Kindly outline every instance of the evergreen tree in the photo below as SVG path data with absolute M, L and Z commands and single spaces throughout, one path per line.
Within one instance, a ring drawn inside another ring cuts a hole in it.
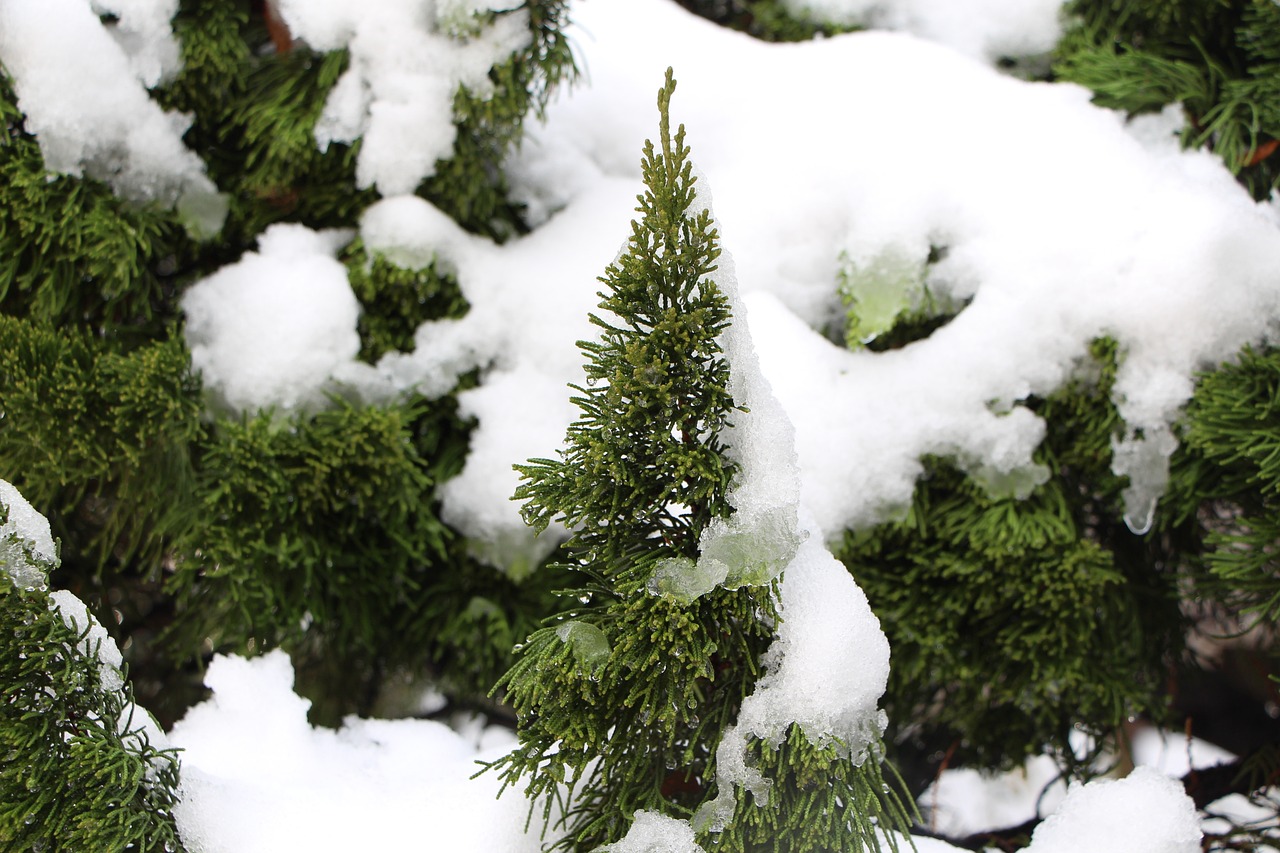
M 713 277 L 722 251 L 706 204 L 699 203 L 683 125 L 672 136 L 668 110 L 675 84 L 670 71 L 658 96 L 660 148 L 647 141 L 641 165 L 646 186 L 626 250 L 603 277 L 602 315 L 590 316 L 602 338 L 578 344 L 586 357 L 586 386 L 574 386 L 581 416 L 570 428 L 559 459 L 535 459 L 518 468 L 524 481 L 516 493 L 527 521 L 540 531 L 557 519 L 575 531 L 565 547 L 567 565 L 581 580 L 568 592 L 573 604 L 528 638 L 515 665 L 499 684 L 519 716 L 520 747 L 494 765 L 508 783 L 527 776 L 527 795 L 542 800 L 547 821 L 560 805 L 567 833 L 556 847 L 586 851 L 623 837 L 637 811 L 692 819 L 702 843 L 715 850 L 859 850 L 880 845 L 871 817 L 903 818 L 879 774 L 878 757 L 840 755 L 840 744 L 815 745 L 795 726 L 781 745 L 751 740 L 748 757 L 772 784 L 768 792 L 716 789 L 732 783 L 717 775 L 718 748 L 761 673 L 761 659 L 778 619 L 775 576 L 795 550 L 795 542 L 772 554 L 757 541 L 721 551 L 721 574 L 707 578 L 708 530 L 734 516 L 731 492 L 742 472 L 725 441 L 732 425 L 748 413 L 730 396 L 730 364 L 722 341 L 732 319 L 729 301 Z M 727 796 L 732 819 L 720 826 L 710 815 Z

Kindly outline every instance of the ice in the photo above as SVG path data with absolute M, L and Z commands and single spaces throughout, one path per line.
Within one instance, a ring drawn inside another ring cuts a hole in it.
M 627 836 L 620 841 L 598 848 L 596 853 L 703 853 L 703 848 L 696 843 L 693 830 L 688 822 L 654 812 L 641 810 L 636 812 Z
M 1179 783 L 1148 767 L 1139 767 L 1121 780 L 1096 780 L 1085 785 L 1074 785 L 1057 811 L 1037 827 L 1027 853 L 1076 853 L 1085 849 L 1093 853 L 1199 853 L 1201 834 L 1194 805 Z
M 309 703 L 292 691 L 293 672 L 288 657 L 278 650 L 255 659 L 215 656 L 205 675 L 213 696 L 190 710 L 171 732 L 172 745 L 182 750 L 182 794 L 175 813 L 183 843 L 191 853 L 274 853 L 281 850 L 339 851 L 373 849 L 427 849 L 466 853 L 535 853 L 541 849 L 537 832 L 524 833 L 527 803 L 519 794 L 495 798 L 499 783 L 491 773 L 472 780 L 477 759 L 495 760 L 515 743 L 511 734 L 492 730 L 482 751 L 440 722 L 417 720 L 370 720 L 348 717 L 340 729 L 313 728 L 306 720 Z
M 155 201 L 172 206 L 184 200 L 189 207 L 209 208 L 209 214 L 189 225 L 203 235 L 219 228 L 223 208 L 199 158 L 184 146 L 181 138 L 190 123 L 186 117 L 162 111 L 146 91 L 177 68 L 177 49 L 168 21 L 177 5 L 171 0 L 121 0 L 90 3 L 85 0 L 8 0 L 0 6 L 0 59 L 12 77 L 19 104 L 26 115 L 26 129 L 36 135 L 48 169 L 78 176 L 82 174 L 105 181 L 118 194 L 134 201 Z M 100 11 L 119 14 L 119 22 L 108 26 L 98 20 Z
M 361 347 L 357 329 L 360 307 L 348 283 L 345 268 L 335 258 L 336 252 L 352 236 L 347 232 L 317 232 L 300 225 L 278 224 L 270 227 L 259 237 L 259 249 L 191 286 L 181 303 L 187 319 L 185 330 L 194 368 L 201 373 L 204 386 L 220 404 L 238 413 L 275 407 L 283 411 L 314 409 L 325 404 L 325 393 L 335 389 L 334 373 L 353 360 Z
M 580 667 L 592 675 L 609 660 L 610 645 L 605 634 L 600 628 L 585 622 L 572 620 L 557 626 L 555 634 L 560 641 L 569 645 Z
M 409 194 L 435 171 L 436 161 L 451 156 L 456 133 L 453 123 L 453 99 L 460 85 L 482 98 L 492 95 L 489 69 L 529 43 L 528 18 L 524 10 L 500 15 L 488 27 L 477 26 L 471 12 L 495 8 L 493 3 L 468 4 L 446 3 L 438 11 L 435 3 L 416 0 L 383 0 L 359 5 L 337 0 L 279 0 L 279 12 L 293 34 L 321 52 L 348 48 L 351 64 L 331 92 L 315 130 L 321 150 L 333 142 L 351 143 L 362 139 L 357 162 L 357 183 L 362 187 L 376 187 L 383 196 Z M 438 15 L 444 15 L 446 27 L 440 28 Z

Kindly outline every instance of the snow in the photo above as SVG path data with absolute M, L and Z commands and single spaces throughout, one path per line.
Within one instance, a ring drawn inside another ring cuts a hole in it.
M 541 849 L 537 832 L 524 833 L 527 804 L 518 791 L 497 799 L 498 782 L 493 774 L 470 779 L 480 768 L 475 761 L 497 759 L 515 743 L 509 732 L 486 730 L 479 748 L 441 723 L 423 720 L 369 720 L 349 717 L 338 730 L 311 727 L 306 718 L 309 703 L 292 692 L 293 672 L 286 654 L 276 651 L 254 659 L 216 656 L 207 669 L 205 683 L 213 692 L 211 698 L 192 708 L 171 732 L 172 745 L 183 750 L 181 799 L 174 812 L 184 844 L 191 853 L 272 853 L 283 850 L 425 849 L 483 853 L 535 853 Z
M 453 119 L 453 102 L 460 85 L 483 99 L 493 94 L 488 71 L 529 44 L 528 17 L 524 10 L 496 16 L 491 25 L 481 28 L 473 13 L 495 8 L 510 8 L 511 4 L 387 0 L 358 4 L 337 0 L 279 0 L 278 10 L 293 35 L 320 51 L 350 50 L 350 65 L 329 95 L 314 134 L 322 151 L 332 143 L 362 141 L 357 163 L 357 182 L 362 188 L 375 187 L 384 197 L 412 193 L 422 180 L 434 174 L 436 161 L 451 156 L 456 135 Z
M 434 261 L 454 273 L 471 308 L 464 318 L 424 323 L 411 353 L 389 353 L 374 367 L 357 362 L 359 308 L 335 254 L 351 234 L 276 224 L 246 256 L 190 288 L 184 299 L 187 341 L 215 404 L 235 412 L 315 410 L 334 392 L 379 402 L 412 390 L 437 398 L 473 369 L 481 384 L 459 395 L 460 414 L 477 420 L 463 473 L 440 486 L 443 514 L 481 556 L 517 576 L 534 568 L 565 531 L 530 535 L 510 497 L 519 481 L 511 465 L 555 452 L 576 412 L 565 387 L 583 376 L 576 340 L 592 338 L 599 282 L 634 213 L 642 141 L 656 132 L 653 96 L 670 64 L 680 84 L 672 107 L 715 198 L 735 285 L 734 386 L 761 416 L 734 423 L 746 476 L 733 496 L 744 521 L 784 534 L 808 530 L 783 575 L 782 622 L 763 677 L 723 747 L 726 779 L 754 789 L 767 783 L 739 760 L 747 735 L 775 740 L 794 721 L 816 740 L 839 737 L 857 759 L 885 722 L 874 708 L 887 674 L 888 649 L 863 596 L 822 540 L 896 516 L 909 503 L 925 454 L 950 455 L 996 492 L 1024 493 L 1047 473 L 1031 462 L 1045 427 L 1024 403 L 1087 371 L 1090 341 L 1111 335 L 1123 353 L 1114 398 L 1127 429 L 1116 441 L 1115 470 L 1130 477 L 1126 518 L 1137 532 L 1150 525 L 1195 373 L 1274 333 L 1280 304 L 1278 207 L 1254 203 L 1213 155 L 1178 150 L 1179 111 L 1132 121 L 1092 105 L 1081 87 L 1020 82 L 990 67 L 995 55 L 1043 52 L 1057 34 L 1056 3 L 806 0 L 815 11 L 891 28 L 794 45 L 766 45 L 692 17 L 668 0 L 575 2 L 571 33 L 586 79 L 556 101 L 508 165 L 514 189 L 538 228 L 503 245 L 466 234 L 412 191 L 454 145 L 450 105 L 459 84 L 484 97 L 487 68 L 527 43 L 523 13 L 499 16 L 493 29 L 465 33 L 474 12 L 510 3 L 280 0 L 292 32 L 319 50 L 349 49 L 352 65 L 326 103 L 316 142 L 362 140 L 357 180 L 390 197 L 366 211 L 359 232 L 370 248 L 411 267 Z M 183 752 L 182 836 L 192 851 L 399 849 L 429 833 L 433 849 L 536 851 L 519 792 L 495 801 L 492 778 L 470 779 L 476 757 L 496 757 L 512 742 L 494 734 L 480 751 L 449 728 L 421 721 L 348 720 L 337 732 L 310 727 L 286 660 L 278 652 L 250 661 L 219 657 L 207 671 L 213 697 L 192 709 L 171 735 Z M 8 0 L 0 5 L 0 53 L 50 170 L 101 177 L 122 197 L 195 207 L 214 192 L 199 162 L 180 142 L 186 119 L 161 112 L 146 90 L 174 69 L 170 0 L 86 4 L 83 0 Z M 1073 788 L 1034 838 L 1033 853 L 1073 849 L 1175 852 L 1198 849 L 1193 812 L 1177 787 L 1141 767 L 1130 778 Z M 842 344 L 840 270 L 887 259 L 920 269 L 929 291 L 966 307 L 928 338 L 891 352 L 848 351 Z M 642 814 L 619 852 L 690 853 L 687 824 Z M 47 557 L 53 540 L 19 516 L 9 521 Z M 734 528 L 701 544 L 736 551 Z M 103 26 L 98 11 L 116 12 L 119 24 Z M 64 618 L 81 611 L 59 599 Z
M 77 649 L 81 656 L 98 658 L 100 682 L 103 689 L 109 691 L 119 691 L 125 686 L 122 672 L 123 656 L 117 645 L 104 628 L 89 612 L 84 602 L 68 590 L 57 590 L 49 594 L 49 609 L 57 611 L 67 627 L 84 638 L 77 643 Z
M 181 303 L 187 319 L 185 331 L 194 369 L 202 375 L 205 389 L 223 405 L 236 412 L 275 407 L 285 411 L 318 407 L 324 403 L 325 393 L 336 389 L 334 376 L 341 366 L 350 365 L 361 347 L 357 327 L 360 308 L 336 253 L 352 236 L 346 232 L 317 232 L 300 225 L 274 224 L 259 237 L 259 251 L 246 254 L 241 260 L 194 284 L 184 295 Z
M 0 526 L 0 564 L 18 587 L 29 589 L 44 588 L 47 584 L 47 568 L 58 562 L 58 555 L 48 522 L 19 492 L 11 483 L 0 479 L 0 502 L 6 514 L 5 520 Z M 39 561 L 49 565 L 42 565 L 29 559 L 26 550 Z
M 0 501 L 6 513 L 6 519 L 0 526 L 0 569 L 6 570 L 16 585 L 29 590 L 43 589 L 47 586 L 49 570 L 56 568 L 60 561 L 47 519 L 32 506 L 11 483 L 0 479 Z M 83 638 L 76 644 L 80 655 L 96 657 L 99 662 L 100 683 L 104 690 L 115 691 L 122 689 L 124 684 L 122 671 L 123 657 L 117 645 L 104 628 L 89 612 L 84 602 L 67 589 L 49 593 L 48 607 L 59 614 L 66 626 Z M 37 561 L 32 563 L 27 554 Z
M 177 8 L 176 0 L 26 0 L 8 0 L 0 6 L 0 57 L 13 81 L 19 104 L 26 115 L 26 129 L 36 135 L 48 169 L 73 175 L 85 174 L 107 182 L 117 194 L 135 201 L 155 201 L 192 210 L 208 208 L 204 216 L 190 223 L 197 233 L 211 233 L 220 227 L 223 209 L 198 157 L 184 146 L 181 138 L 191 122 L 184 116 L 162 111 L 146 92 L 178 68 L 178 47 L 168 22 Z M 118 24 L 102 24 L 99 13 L 118 14 Z
M 798 724 L 809 740 L 820 747 L 835 742 L 841 754 L 858 764 L 868 759 L 872 746 L 884 732 L 888 718 L 876 705 L 886 686 L 889 670 L 889 645 L 865 596 L 843 565 L 831 555 L 806 513 L 804 530 L 810 532 L 783 573 L 778 631 L 764 659 L 766 673 L 742 704 L 736 723 L 725 731 L 716 754 L 719 796 L 693 817 L 693 825 L 719 831 L 733 815 L 735 785 L 749 789 L 758 802 L 766 801 L 770 781 L 747 763 L 748 736 L 779 746 L 792 724 Z
M 1139 767 L 1121 780 L 1096 780 L 1085 785 L 1072 787 L 1058 810 L 1035 829 L 1027 853 L 1077 853 L 1082 850 L 1098 853 L 1199 853 L 1201 836 L 1193 803 L 1179 783 L 1149 767 Z
M 641 810 L 636 812 L 629 832 L 621 841 L 599 848 L 598 853 L 703 853 L 703 848 L 695 842 L 693 830 L 687 822 L 660 814 Z
M 925 454 L 950 455 L 996 492 L 1025 493 L 1047 474 L 1031 458 L 1045 427 L 1022 403 L 1031 394 L 1047 394 L 1084 370 L 1091 340 L 1110 334 L 1124 353 L 1114 397 L 1128 429 L 1116 442 L 1115 470 L 1131 477 L 1126 513 L 1134 530 L 1145 529 L 1165 481 L 1175 422 L 1196 374 L 1271 332 L 1276 314 L 1280 236 L 1275 209 L 1254 204 L 1213 156 L 1178 150 L 1176 110 L 1127 125 L 1119 115 L 1093 106 L 1083 88 L 1016 81 L 947 47 L 903 33 L 865 32 L 798 45 L 765 45 L 697 19 L 664 0 L 575 5 L 572 31 L 588 81 L 560 98 L 509 164 L 517 197 L 530 203 L 541 227 L 502 246 L 464 234 L 421 200 L 392 199 L 367 214 L 361 233 L 413 264 L 436 254 L 449 262 L 472 309 L 464 318 L 424 324 L 412 353 L 389 353 L 375 369 L 334 370 L 370 401 L 413 388 L 434 397 L 469 369 L 481 368 L 481 386 L 460 396 L 478 426 L 464 472 L 441 489 L 445 518 L 470 537 L 484 558 L 517 572 L 537 563 L 563 530 L 532 539 L 509 497 L 518 482 L 510 465 L 555 451 L 574 415 L 565 386 L 581 380 L 581 357 L 572 342 L 589 337 L 599 277 L 626 234 L 639 184 L 639 148 L 655 131 L 653 94 L 669 63 L 680 81 L 672 118 L 687 124 L 695 158 L 711 184 L 761 368 L 795 427 L 803 500 L 827 535 L 893 518 L 908 504 Z M 899 255 L 923 264 L 931 245 L 948 250 L 924 275 L 931 293 L 969 305 L 931 337 L 890 353 L 850 352 L 840 343 L 838 281 L 841 264 Z M 838 99 L 831 99 L 830 80 L 843 81 Z

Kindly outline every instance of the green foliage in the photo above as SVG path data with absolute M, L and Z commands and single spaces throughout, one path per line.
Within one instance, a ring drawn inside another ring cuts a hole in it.
M 411 352 L 415 347 L 414 333 L 424 321 L 463 316 L 469 307 L 454 278 L 434 263 L 419 269 L 410 269 L 399 266 L 380 254 L 370 255 L 358 237 L 342 251 L 342 260 L 347 265 L 349 283 L 362 308 L 358 326 L 361 342 L 360 358 L 373 364 L 385 353 L 393 351 Z
M 736 791 L 736 819 L 727 827 L 715 849 L 750 851 L 754 853 L 790 853 L 794 850 L 877 849 L 881 838 L 893 852 L 899 849 L 896 837 L 879 835 L 883 827 L 906 827 L 916 810 L 898 794 L 901 782 L 892 788 L 884 783 L 877 754 L 855 764 L 832 746 L 816 747 L 797 726 L 792 726 L 785 741 L 774 749 L 761 742 L 754 743 L 747 761 L 767 778 L 773 780 L 766 803 L 751 802 L 745 789 Z M 832 839 L 842 839 L 843 847 L 833 848 Z
M 4 412 L 4 428 L 0 430 L 0 466 L 32 503 L 44 508 L 68 543 L 68 554 L 93 554 L 92 563 L 101 564 L 111 557 L 126 563 L 136 560 L 143 574 L 151 574 L 164 547 L 165 532 L 173 528 L 184 509 L 190 509 L 193 472 L 190 451 L 204 436 L 199 384 L 189 373 L 189 359 L 179 337 L 122 352 L 109 351 L 76 327 L 61 329 L 0 314 L 0 412 Z
M 112 630 L 133 640 L 134 669 L 173 695 L 172 663 L 193 664 L 204 651 L 289 646 L 303 681 L 313 674 L 317 713 L 331 719 L 370 702 L 380 677 L 396 668 L 431 668 L 441 684 L 472 697 L 482 695 L 511 663 L 511 648 L 550 608 L 547 586 L 554 574 L 520 585 L 477 563 L 437 516 L 435 488 L 462 467 L 469 426 L 458 418 L 453 396 L 432 403 L 413 397 L 379 408 L 337 403 L 332 410 L 293 421 L 267 414 L 237 420 L 208 414 L 181 335 L 179 300 L 186 286 L 243 256 L 268 224 L 287 220 L 316 228 L 353 228 L 378 194 L 355 184 L 359 142 L 319 149 L 313 132 L 328 95 L 349 63 L 347 53 L 274 46 L 259 3 L 248 0 L 183 0 L 173 25 L 183 53 L 180 72 L 150 93 L 161 107 L 191 116 L 185 139 L 230 205 L 224 229 L 205 243 L 194 242 L 173 210 L 119 200 L 98 180 L 48 173 L 7 78 L 0 74 L 0 255 L 0 470 L 47 513 L 65 548 L 60 582 L 77 588 L 100 613 L 110 605 L 125 617 Z M 554 86 L 576 75 L 567 41 L 565 0 L 530 0 L 509 11 L 466 14 L 453 35 L 464 40 L 501 15 L 528 13 L 529 44 L 490 72 L 491 99 L 459 88 L 453 103 L 458 145 L 418 191 L 466 228 L 499 237 L 524 229 L 519 209 L 507 203 L 501 165 L 520 138 L 524 119 L 543 108 Z M 425 320 L 460 316 L 468 307 L 451 275 L 438 265 L 408 271 L 367 253 L 357 239 L 343 256 L 361 311 L 362 356 L 371 361 L 391 350 L 412 350 L 414 330 Z M 328 679 L 346 666 L 351 679 Z
M 1097 103 L 1133 113 L 1153 111 L 1173 103 L 1181 103 L 1188 117 L 1183 144 L 1214 149 L 1258 199 L 1266 198 L 1280 182 L 1280 158 L 1271 157 L 1280 134 L 1280 11 L 1272 0 L 1162 0 L 1158 2 L 1091 0 L 1075 0 L 1066 6 L 1074 24 L 1059 46 L 1056 75 L 1094 89 Z
M 207 636 L 218 649 L 286 644 L 301 649 L 304 636 L 322 644 L 329 656 L 393 665 L 417 655 L 435 627 L 421 620 L 414 603 L 434 576 L 446 567 L 449 532 L 432 510 L 437 480 L 453 473 L 462 448 L 445 446 L 451 411 L 417 399 L 398 406 L 370 407 L 339 403 L 327 411 L 286 421 L 269 413 L 217 424 L 216 439 L 204 449 L 198 487 L 202 523 L 185 532 L 175 545 L 182 556 L 171 584 L 181 605 L 179 634 L 187 648 L 198 648 Z
M 184 0 L 174 26 L 183 46 L 184 70 L 159 93 L 164 105 L 196 115 L 187 141 L 207 162 L 212 179 L 233 198 L 223 241 L 242 247 L 270 223 L 287 219 L 317 228 L 348 226 L 377 198 L 375 190 L 357 188 L 355 170 L 359 146 L 333 143 L 321 152 L 313 134 L 329 93 L 347 66 L 346 51 L 319 54 L 300 44 L 285 52 L 270 49 L 267 31 L 246 0 Z M 562 33 L 567 17 L 565 0 L 530 0 L 513 10 L 489 13 L 474 23 L 477 28 L 497 15 L 528 10 L 531 44 L 491 70 L 492 97 L 481 97 L 460 87 L 453 102 L 457 135 L 453 156 L 436 164 L 436 173 L 421 185 L 418 192 L 469 230 L 500 238 L 524 229 L 518 211 L 507 202 L 502 162 L 520 138 L 524 117 L 543 108 L 553 88 L 576 74 L 571 51 Z
M 22 128 L 22 115 L 8 79 L 0 72 L 0 186 L 5 187 L 4 204 L 0 204 L 0 255 L 7 259 L 0 267 L 0 313 L 56 324 L 82 324 L 90 330 L 116 335 L 158 331 L 173 315 L 174 274 L 193 250 L 189 239 L 170 213 L 151 206 L 139 206 L 115 197 L 107 186 L 92 180 L 54 174 L 45 169 L 37 142 Z
M 136 850 L 152 853 L 182 850 L 171 811 L 177 800 L 178 764 L 175 754 L 152 743 L 145 713 L 135 707 L 129 690 L 104 682 L 103 669 L 89 625 L 69 625 L 44 588 L 18 588 L 11 577 L 14 559 L 47 571 L 53 568 L 11 534 L 4 540 L 0 566 L 0 757 L 0 851 Z M 0 521 L 8 517 L 8 510 L 0 505 Z
M 698 535 L 711 519 L 731 513 L 725 496 L 736 466 L 725 457 L 719 435 L 734 408 L 727 389 L 729 370 L 717 338 L 731 320 L 726 298 L 708 277 L 720 252 L 708 212 L 689 213 L 695 193 L 682 126 L 672 140 L 666 110 L 673 86 L 670 80 L 660 96 L 662 153 L 646 142 L 643 169 L 646 182 L 628 251 L 605 273 L 601 307 L 618 318 L 618 327 L 592 314 L 602 340 L 579 344 L 587 358 L 587 383 L 573 399 L 583 414 L 569 429 L 568 446 L 557 460 L 539 459 L 519 468 L 524 481 L 516 493 L 527 521 L 541 531 L 555 518 L 578 529 L 567 545 L 568 568 L 580 573 L 577 603 L 530 637 L 515 665 L 500 683 L 520 718 L 521 747 L 497 764 L 507 782 L 527 775 L 529 797 L 546 798 L 547 817 L 564 784 L 571 804 L 564 847 L 586 850 L 623 837 L 637 808 L 690 816 L 712 783 L 714 748 L 758 674 L 756 661 L 767 645 L 775 604 L 767 589 L 716 590 L 686 606 L 649 592 L 647 585 L 660 560 L 672 557 L 697 558 Z
M 1120 423 L 1109 398 L 1114 374 L 1114 344 L 1101 340 L 1093 349 L 1100 362 L 1098 375 L 1077 380 L 1048 398 L 1030 402 L 1049 426 L 1038 460 L 1054 474 L 1025 499 L 996 496 L 943 459 L 927 460 L 926 471 L 905 519 L 847 535 L 841 555 L 868 596 L 889 637 L 894 656 L 885 704 L 891 719 L 911 723 L 899 747 L 904 753 L 949 750 L 955 762 L 1008 768 L 1049 746 L 1069 768 L 1077 764 L 1068 738 L 1080 728 L 1101 737 L 1114 733 L 1131 713 L 1160 714 L 1167 654 L 1180 646 L 1175 583 L 1158 537 L 1137 538 L 1120 525 L 1122 480 L 1110 474 L 1110 442 Z
M 184 63 L 181 73 L 158 93 L 158 99 L 165 107 L 194 114 L 194 122 L 185 139 L 206 163 L 210 176 L 232 202 L 221 238 L 221 252 L 242 250 L 269 224 L 286 219 L 316 228 L 349 226 L 377 196 L 372 190 L 359 190 L 355 184 L 356 148 L 335 143 L 322 153 L 313 134 L 329 92 L 347 66 L 346 53 L 317 54 L 302 46 L 286 53 L 262 52 L 266 34 L 241 0 L 187 1 L 174 21 L 175 32 L 181 40 Z
M 1280 540 L 1280 397 L 1280 351 L 1270 347 L 1262 350 L 1246 349 L 1236 362 L 1202 377 L 1190 407 L 1184 437 L 1186 456 L 1182 466 L 1195 483 L 1194 493 L 1212 502 L 1212 510 L 1198 513 L 1206 528 L 1205 552 L 1196 559 L 1200 590 L 1265 623 L 1280 620 L 1280 566 L 1275 559 Z M 1198 504 L 1186 511 L 1202 509 Z
M 586 385 L 572 398 L 581 412 L 558 459 L 536 459 L 517 467 L 524 479 L 516 494 L 527 522 L 542 531 L 554 519 L 572 528 L 564 568 L 578 574 L 571 605 L 527 639 L 515 664 L 498 685 L 519 716 L 520 747 L 493 765 L 508 784 L 524 777 L 529 798 L 542 802 L 547 822 L 560 806 L 566 833 L 555 847 L 585 851 L 623 837 L 637 809 L 688 818 L 716 798 L 716 750 L 760 674 L 760 661 L 777 619 L 774 586 L 714 587 L 703 595 L 665 595 L 655 577 L 674 562 L 690 565 L 699 557 L 699 539 L 711 521 L 733 514 L 726 495 L 738 468 L 726 455 L 721 433 L 737 410 L 728 390 L 729 368 L 718 339 L 731 321 L 728 301 L 711 276 L 721 251 L 709 212 L 698 205 L 683 125 L 672 137 L 667 110 L 675 85 L 669 72 L 659 98 L 661 150 L 646 142 L 642 164 L 645 185 L 627 249 L 605 272 L 601 306 L 613 319 L 590 316 L 602 337 L 578 343 L 586 358 Z M 725 832 L 704 833 L 700 843 L 714 850 L 858 850 L 880 846 L 866 821 L 880 810 L 884 784 L 875 759 L 857 768 L 831 750 L 801 745 L 797 729 L 781 752 L 756 744 L 762 765 L 774 771 L 774 792 L 766 809 L 739 804 L 742 823 Z M 801 824 L 842 796 L 849 798 L 822 823 Z M 813 786 L 818 778 L 833 781 L 830 790 Z

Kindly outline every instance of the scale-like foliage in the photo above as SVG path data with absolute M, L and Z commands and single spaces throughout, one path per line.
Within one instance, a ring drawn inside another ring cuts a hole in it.
M 524 481 L 516 493 L 529 524 L 543 530 L 554 518 L 576 528 L 567 546 L 568 567 L 579 573 L 576 603 L 530 637 L 501 685 L 520 718 L 521 747 L 497 764 L 508 782 L 526 776 L 529 796 L 546 798 L 548 813 L 565 785 L 569 807 L 563 847 L 584 850 L 621 838 L 639 808 L 689 817 L 713 785 L 715 747 L 758 675 L 758 658 L 768 643 L 775 603 L 769 588 L 716 589 L 687 605 L 649 591 L 649 582 L 659 562 L 676 557 L 697 560 L 699 535 L 711 519 L 732 514 L 726 495 L 737 466 L 726 457 L 720 435 L 735 408 L 727 388 L 730 372 L 718 339 L 731 320 L 726 297 L 710 278 L 721 250 L 708 211 L 692 211 L 696 192 L 682 126 L 672 137 L 666 108 L 675 84 L 669 80 L 659 97 L 661 150 L 646 142 L 642 167 L 646 185 L 627 250 L 602 277 L 604 316 L 591 315 L 602 338 L 579 343 L 586 358 L 586 386 L 575 386 L 581 417 L 570 427 L 566 447 L 557 459 L 537 459 L 519 467 Z
M 353 292 L 362 305 L 358 328 L 361 341 L 360 358 L 374 364 L 384 354 L 391 351 L 412 352 L 415 346 L 415 332 L 424 321 L 463 316 L 469 307 L 455 279 L 434 263 L 419 269 L 404 268 L 375 252 L 371 258 L 362 241 L 358 238 L 343 250 L 342 259 L 348 270 L 348 278 Z
M 428 665 L 459 691 L 481 696 L 510 662 L 510 646 L 549 610 L 545 586 L 508 583 L 474 561 L 437 516 L 434 488 L 462 467 L 468 431 L 451 396 L 432 403 L 411 397 L 380 408 L 342 405 L 307 419 L 248 414 L 243 421 L 207 412 L 182 336 L 179 301 L 185 287 L 243 256 L 268 224 L 287 220 L 318 228 L 354 228 L 378 193 L 356 186 L 360 142 L 318 148 L 314 131 L 329 93 L 349 63 L 346 51 L 323 53 L 269 31 L 260 1 L 183 0 L 172 25 L 182 50 L 179 72 L 150 92 L 159 106 L 191 117 L 185 140 L 230 206 L 223 231 L 198 243 L 173 210 L 121 200 L 100 180 L 49 173 L 7 77 L 0 73 L 0 366 L 0 466 L 49 516 L 65 547 L 60 581 L 76 587 L 99 614 L 116 607 L 124 621 L 110 627 L 123 639 L 135 632 L 135 672 L 168 665 L 154 636 L 169 637 L 168 651 L 182 661 L 198 660 L 208 637 L 222 651 L 287 642 L 305 674 L 308 660 L 356 663 L 371 692 L 385 670 Z M 502 166 L 529 116 L 542 109 L 553 87 L 576 74 L 565 36 L 565 0 L 530 0 L 505 11 L 460 12 L 477 31 L 503 15 L 527 15 L 528 45 L 490 71 L 486 98 L 460 87 L 452 104 L 458 144 L 417 191 L 470 230 L 501 237 L 524 229 L 519 209 L 507 202 Z M 424 320 L 458 316 L 468 309 L 454 278 L 436 266 L 409 271 L 367 254 L 357 239 L 343 257 L 361 307 L 361 356 L 372 361 L 390 350 L 412 350 L 414 331 Z M 332 718 L 368 704 L 365 693 L 338 682 L 315 687 L 317 706 Z M 458 651 L 479 641 L 474 660 Z M 433 608 L 413 606 L 418 597 L 432 597 Z
M 1197 495 L 1214 502 L 1215 512 L 1203 515 L 1207 527 L 1200 582 L 1201 590 L 1266 623 L 1280 620 L 1280 562 L 1276 561 L 1280 544 L 1280 492 L 1280 351 L 1269 348 L 1261 350 L 1247 349 L 1236 362 L 1202 377 L 1189 410 L 1184 439 L 1187 446 L 1186 470 L 1195 478 Z
M 178 761 L 174 753 L 152 742 L 153 726 L 133 703 L 128 684 L 110 683 L 124 675 L 98 658 L 100 642 L 81 616 L 68 619 L 42 586 L 15 583 L 18 577 L 55 568 L 13 532 L 0 539 L 0 757 L 0 850 L 16 853 L 31 851 L 99 851 L 136 850 L 145 853 L 173 853 L 182 849 L 171 810 L 177 801 Z M 0 504 L 0 526 L 9 515 L 8 508 Z
M 1212 148 L 1260 200 L 1280 184 L 1280 156 L 1273 157 L 1280 135 L 1280 7 L 1271 0 L 1126 0 L 1075 0 L 1065 6 L 1073 25 L 1059 46 L 1055 74 L 1095 90 L 1097 103 L 1136 114 L 1180 102 L 1188 119 L 1183 135 L 1184 144 Z
M 1109 397 L 1115 366 L 1114 344 L 1101 340 L 1093 349 L 1099 360 L 1098 376 L 1073 382 L 1048 398 L 1030 403 L 1046 420 L 1049 432 L 1037 458 L 1052 474 L 1025 499 L 993 494 L 945 460 L 931 459 L 905 519 L 847 535 L 841 554 L 880 616 L 895 653 L 885 703 L 891 719 L 912 722 L 897 746 L 906 766 L 947 750 L 956 763 L 990 767 L 1013 766 L 1048 746 L 1070 767 L 1078 767 L 1070 738 L 1082 728 L 1100 737 L 1114 735 L 1131 714 L 1161 712 L 1166 665 L 1180 643 L 1175 580 L 1159 537 L 1137 538 L 1120 523 L 1123 481 L 1110 473 L 1111 441 L 1120 423 Z M 915 787 L 928 782 L 935 768 L 918 765 L 911 771 Z

